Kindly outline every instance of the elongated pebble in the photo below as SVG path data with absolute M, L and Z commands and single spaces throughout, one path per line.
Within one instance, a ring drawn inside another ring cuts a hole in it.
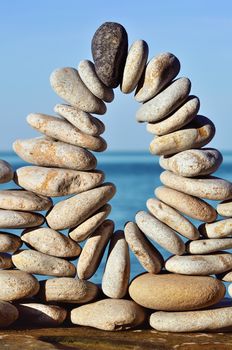
M 144 268 L 147 271 L 151 273 L 156 274 L 160 272 L 162 268 L 163 264 L 163 257 L 159 252 L 150 242 L 146 237 L 139 229 L 137 225 L 133 222 L 128 222 L 125 226 L 124 231 L 126 240 L 130 248 L 135 255 L 138 260 Z
M 32 227 L 39 226 L 43 224 L 44 222 L 44 218 L 41 214 L 28 212 L 21 211 L 5 210 L 0 209 L 0 227 L 5 229 L 9 228 L 14 229 Z
M 203 200 L 169 188 L 164 186 L 160 186 L 155 189 L 155 194 L 158 199 L 166 204 L 179 211 L 194 219 L 206 222 L 212 222 L 216 220 L 217 214 L 214 208 Z
M 127 93 L 127 94 L 133 91 L 136 87 L 142 75 L 145 68 L 146 62 L 147 62 L 148 52 L 149 51 L 147 43 L 143 40 L 136 40 L 131 46 L 128 53 L 123 73 L 123 76 L 121 86 L 121 90 L 123 93 Z
M 7 162 L 3 160 L 0 160 L 0 183 L 5 183 L 9 182 L 13 179 L 13 175 L 14 173 L 12 168 L 10 164 Z
M 76 272 L 75 266 L 71 263 L 63 259 L 55 257 L 36 251 L 27 249 L 29 250 L 20 250 L 12 256 L 12 260 L 14 264 L 19 270 L 34 274 L 35 274 L 64 277 L 75 276 Z
M 5 253 L 3 252 L 8 252 L 13 253 L 16 251 L 21 247 L 22 243 L 21 238 L 13 234 L 6 232 L 0 231 L 0 252 Z
M 16 307 L 10 303 L 5 301 L 0 301 L 0 327 L 2 328 L 7 327 L 13 323 L 17 320 L 19 315 L 18 311 Z
M 53 203 L 51 199 L 47 197 L 41 196 L 29 191 L 19 190 L 1 190 L 0 193 L 0 208 L 3 209 L 13 210 L 26 211 L 41 211 L 50 209 L 52 207 Z
M 59 97 L 60 97 L 74 107 L 78 108 L 86 112 L 100 114 L 104 114 L 106 111 L 106 107 L 104 103 L 99 99 L 95 96 L 92 93 L 86 86 L 81 79 L 79 74 L 77 70 L 73 68 L 69 67 L 65 67 L 53 71 L 50 77 L 50 82 L 53 89 Z
M 90 217 L 75 228 L 73 230 L 69 231 L 69 234 L 70 238 L 77 242 L 81 242 L 83 241 L 91 235 L 103 222 L 111 212 L 111 206 L 112 205 L 106 204 Z
M 146 236 L 150 238 L 156 242 L 166 250 L 174 254 L 182 255 L 185 251 L 185 244 L 177 234 L 169 227 L 148 213 L 144 211 L 139 211 L 136 215 L 135 219 L 137 224 L 140 229 Z
M 152 198 L 148 199 L 146 204 L 148 209 L 153 216 L 154 216 L 159 220 L 183 236 L 190 239 L 191 240 L 195 240 L 199 238 L 199 232 L 195 226 L 186 218 L 182 215 L 176 210 L 164 203 L 163 203 L 155 198 Z
M 76 170 L 90 170 L 95 168 L 97 162 L 95 156 L 87 150 L 80 147 L 67 144 L 63 142 L 57 141 L 43 137 L 24 140 L 16 140 L 13 145 L 13 149 L 18 155 L 21 158 L 25 161 L 36 165 L 43 166 L 49 166 L 62 168 L 66 168 Z
M 114 195 L 116 190 L 114 185 L 110 183 L 106 183 L 101 186 L 97 188 L 81 193 L 62 201 L 58 202 L 48 214 L 46 218 L 48 225 L 52 228 L 56 230 L 60 230 L 68 228 L 72 228 L 83 222 L 90 217 L 94 213 L 111 199 Z
M 221 220 L 208 224 L 204 224 L 200 225 L 199 230 L 202 235 L 209 238 L 221 238 L 225 237 L 230 236 L 232 235 L 232 218 L 228 218 L 228 219 Z
M 7 253 L 0 253 L 0 269 L 9 269 L 13 267 L 14 266 L 12 262 L 11 255 Z
M 232 238 L 226 238 L 222 239 L 202 239 L 200 240 L 187 242 L 187 251 L 191 254 L 207 254 L 217 252 L 217 251 L 231 249 L 232 247 Z
M 217 205 L 217 210 L 218 214 L 223 216 L 228 217 L 232 216 L 232 200 L 227 200 L 222 202 Z

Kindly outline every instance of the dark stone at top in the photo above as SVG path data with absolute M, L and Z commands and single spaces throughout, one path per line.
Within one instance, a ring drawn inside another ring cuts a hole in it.
M 127 33 L 124 27 L 118 23 L 110 22 L 106 22 L 100 26 L 95 33 L 92 40 L 92 53 L 95 64 L 96 73 L 101 81 L 107 86 L 111 88 L 116 88 L 121 82 L 126 59 L 127 55 L 128 47 L 128 40 Z

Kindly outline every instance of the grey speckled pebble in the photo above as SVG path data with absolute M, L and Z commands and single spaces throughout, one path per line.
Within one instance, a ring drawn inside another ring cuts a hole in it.
M 6 183 L 12 180 L 13 178 L 13 170 L 10 164 L 7 162 L 3 160 L 0 160 L 0 183 Z

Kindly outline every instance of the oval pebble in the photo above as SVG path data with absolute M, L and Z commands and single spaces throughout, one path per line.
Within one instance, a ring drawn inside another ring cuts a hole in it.
M 40 196 L 34 193 L 29 191 L 19 190 L 0 190 L 0 208 L 3 209 L 13 210 L 26 211 L 42 211 L 50 209 L 52 207 L 53 203 L 51 199 L 46 197 Z
M 5 183 L 10 182 L 13 178 L 14 173 L 12 168 L 10 164 L 4 160 L 1 160 L 0 158 L 0 183 Z
M 9 228 L 14 229 L 32 227 L 39 226 L 43 224 L 44 222 L 44 218 L 41 214 L 28 212 L 21 211 L 5 210 L 0 209 L 0 227 L 5 229 Z
M 6 253 L 0 253 L 0 269 L 9 269 L 13 267 L 14 266 L 12 262 L 11 255 Z
M 10 326 L 13 323 L 17 320 L 19 315 L 18 311 L 16 307 L 10 303 L 5 301 L 0 301 L 0 327 L 2 328 Z
M 217 210 L 218 214 L 223 216 L 228 217 L 232 216 L 232 200 L 227 200 L 222 202 L 217 205 Z
M 6 232 L 0 231 L 0 252 L 8 252 L 13 253 L 16 251 L 21 247 L 22 243 L 21 238 L 13 234 Z
M 228 219 L 221 220 L 207 224 L 203 224 L 199 226 L 199 230 L 201 234 L 205 237 L 210 238 L 221 238 L 225 237 L 230 236 L 232 235 L 232 218 L 228 218 Z
M 191 254 L 207 254 L 223 250 L 231 249 L 232 247 L 232 238 L 226 238 L 224 239 L 203 239 L 190 242 L 187 242 L 187 251 Z

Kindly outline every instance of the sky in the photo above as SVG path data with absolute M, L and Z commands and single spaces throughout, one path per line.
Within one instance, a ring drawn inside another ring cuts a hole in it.
M 32 112 L 36 112 L 54 115 L 53 108 L 55 104 L 63 102 L 52 90 L 49 83 L 49 76 L 54 69 L 67 66 L 76 67 L 81 59 L 91 59 L 91 39 L 97 28 L 105 21 L 113 21 L 121 23 L 127 29 L 130 46 L 136 39 L 144 39 L 149 44 L 149 59 L 162 52 L 170 52 L 176 55 L 182 64 L 179 76 L 187 76 L 192 82 L 191 94 L 197 95 L 201 102 L 200 114 L 205 115 L 214 121 L 217 129 L 216 136 L 211 145 L 221 150 L 232 150 L 232 88 L 232 0 L 188 0 L 140 0 L 116 1 L 43 0 L 39 1 L 23 0 L 0 0 L 0 40 L 1 44 L 0 65 L 1 126 L 0 131 L 0 150 L 11 150 L 12 142 L 18 138 L 31 138 L 38 134 L 28 126 L 25 117 Z M 107 114 L 99 118 L 106 124 L 105 136 L 109 150 L 147 150 L 153 135 L 147 133 L 145 124 L 138 124 L 135 120 L 135 115 L 138 105 L 132 94 L 124 95 L 116 88 L 114 102 L 108 105 Z

